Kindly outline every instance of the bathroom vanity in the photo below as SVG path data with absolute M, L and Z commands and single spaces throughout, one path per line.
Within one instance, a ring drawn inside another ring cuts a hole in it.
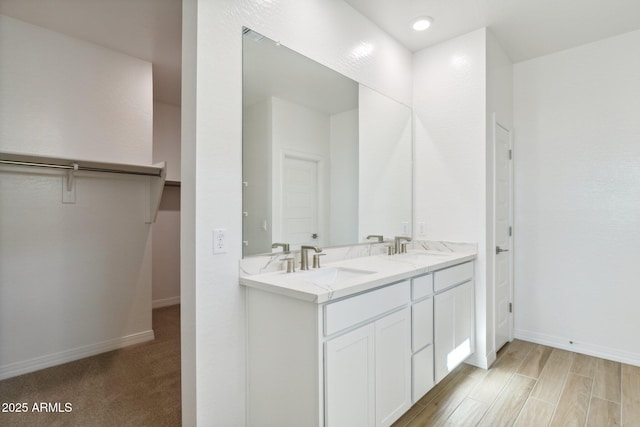
M 336 262 L 318 269 L 288 273 L 281 271 L 241 277 L 240 282 L 246 287 L 247 321 L 247 421 L 249 426 L 389 426 L 428 391 L 474 351 L 474 282 L 473 277 L 475 253 L 416 251 L 392 256 L 376 255 Z

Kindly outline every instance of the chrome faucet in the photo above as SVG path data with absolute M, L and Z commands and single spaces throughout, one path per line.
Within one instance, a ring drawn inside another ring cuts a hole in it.
M 272 246 L 272 248 L 282 247 L 283 251 L 283 253 L 289 253 L 290 251 L 290 245 L 287 243 L 273 243 Z
M 406 243 L 404 244 L 403 245 L 402 241 L 410 242 L 411 238 L 404 236 L 397 236 L 394 238 L 395 246 L 395 252 L 396 254 L 405 253 L 406 251 Z
M 365 238 L 368 240 L 369 239 L 376 238 L 379 243 L 382 243 L 384 239 L 383 236 L 384 235 L 369 235 Z
M 322 252 L 322 248 L 321 248 L 317 246 L 307 246 L 303 245 L 302 247 L 301 245 L 301 265 L 300 270 L 309 270 L 308 253 L 309 250 L 312 250 L 316 252 L 314 253 L 318 253 Z

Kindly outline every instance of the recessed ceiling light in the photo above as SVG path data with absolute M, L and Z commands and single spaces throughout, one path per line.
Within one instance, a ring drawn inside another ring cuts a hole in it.
M 431 17 L 425 16 L 427 17 L 421 17 L 414 20 L 412 24 L 412 28 L 416 31 L 423 31 L 429 28 L 433 22 L 433 18 Z

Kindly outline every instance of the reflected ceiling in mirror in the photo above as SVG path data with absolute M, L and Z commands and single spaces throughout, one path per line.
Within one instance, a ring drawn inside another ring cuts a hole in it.
M 243 103 L 245 107 L 259 103 L 271 97 L 279 98 L 315 111 L 322 112 L 330 115 L 358 108 L 358 83 L 350 79 L 253 31 L 245 28 L 243 40 Z
M 243 224 L 244 256 L 282 251 L 285 244 L 292 250 L 297 250 L 301 245 L 336 246 L 355 244 L 366 240 L 367 234 L 383 234 L 387 237 L 410 233 L 411 207 L 411 113 L 408 107 L 367 88 L 348 78 L 251 30 L 245 29 L 243 40 Z

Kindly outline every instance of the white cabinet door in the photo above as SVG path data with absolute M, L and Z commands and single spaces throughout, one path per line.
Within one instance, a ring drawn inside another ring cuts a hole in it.
M 325 407 L 326 425 L 333 427 L 367 427 L 375 425 L 375 331 L 374 323 L 371 323 L 325 343 L 325 379 Z
M 411 407 L 411 326 L 410 309 L 408 307 L 400 311 L 387 316 L 375 322 L 375 341 L 376 419 L 376 426 L 389 426 Z
M 401 310 L 332 340 L 327 341 L 325 345 L 326 381 L 326 415 L 327 425 L 333 427 L 345 426 L 349 427 L 366 426 L 389 426 L 411 407 L 411 319 L 409 307 Z
M 435 371 L 436 383 L 443 379 L 446 375 L 468 357 L 474 350 L 473 338 L 474 324 L 473 282 L 469 281 L 435 296 L 434 301 L 434 333 Z

